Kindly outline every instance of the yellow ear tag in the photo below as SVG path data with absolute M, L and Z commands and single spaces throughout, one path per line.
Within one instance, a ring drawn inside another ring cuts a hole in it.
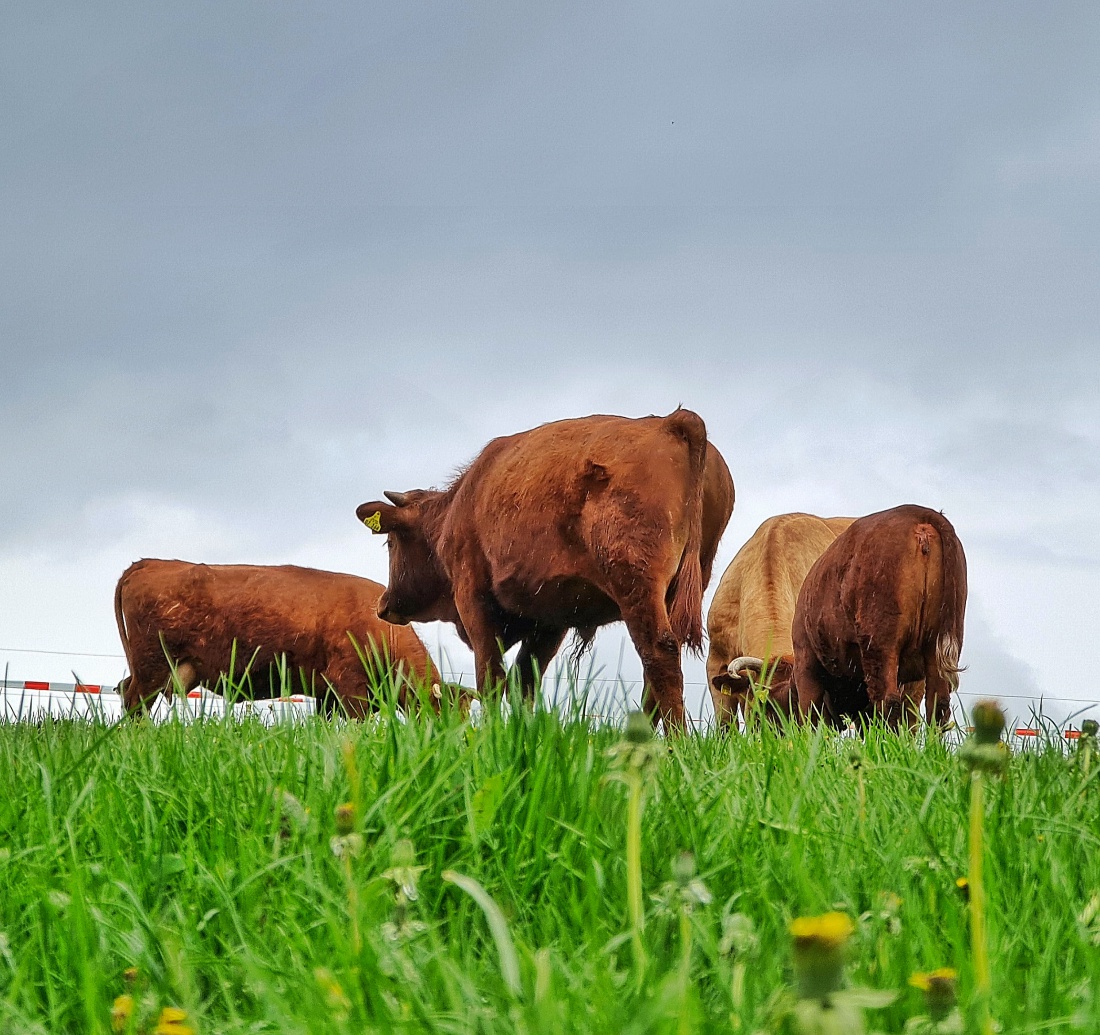
M 364 525 L 376 533 L 381 533 L 381 512 L 376 512 L 363 520 Z

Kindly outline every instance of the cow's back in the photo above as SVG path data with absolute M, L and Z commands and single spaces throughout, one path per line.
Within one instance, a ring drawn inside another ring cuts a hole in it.
M 438 673 L 413 629 L 392 626 L 378 618 L 378 602 L 385 588 L 373 581 L 350 575 L 294 566 L 211 565 L 172 560 L 147 559 L 130 566 L 120 579 L 115 600 L 131 671 L 162 669 L 165 649 L 175 662 L 192 663 L 202 680 L 212 680 L 233 662 L 238 675 L 251 660 L 255 670 L 284 657 L 291 672 L 301 669 L 329 679 L 338 686 L 342 680 L 364 681 L 365 675 L 355 642 L 368 658 L 376 653 L 401 664 L 414 678 L 438 681 Z
M 596 565 L 609 537 L 632 540 L 641 560 L 658 535 L 664 535 L 672 548 L 658 562 L 669 568 L 664 577 L 672 579 L 687 537 L 689 500 L 684 491 L 689 478 L 688 454 L 664 417 L 628 418 L 606 414 L 551 423 L 490 442 L 462 476 L 447 513 L 441 549 L 453 566 L 468 552 L 485 558 L 493 573 L 495 590 L 512 584 L 533 592 L 546 579 L 600 581 Z M 732 481 L 727 504 L 732 508 Z
M 898 659 L 898 678 L 904 698 L 918 700 L 927 669 L 925 660 L 945 632 L 948 658 L 957 661 L 961 640 L 966 591 L 965 559 L 952 526 L 939 512 L 916 505 L 904 505 L 858 519 L 830 545 L 807 575 L 798 598 L 793 629 L 795 650 L 815 659 L 821 670 L 854 686 L 862 680 L 865 654 L 872 649 Z
M 852 518 L 823 518 L 803 513 L 791 513 L 768 518 L 737 553 L 724 573 L 714 596 L 708 617 L 708 628 L 713 650 L 729 654 L 727 661 L 738 654 L 764 658 L 788 656 L 792 653 L 791 626 L 798 594 L 807 573 L 840 532 L 851 524 Z

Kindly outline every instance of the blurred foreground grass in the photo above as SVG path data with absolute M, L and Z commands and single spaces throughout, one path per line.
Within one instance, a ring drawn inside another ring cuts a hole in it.
M 968 777 L 956 756 L 941 744 L 872 730 L 860 751 L 828 733 L 687 736 L 662 747 L 647 778 L 641 834 L 644 975 L 636 969 L 626 871 L 627 789 L 612 778 L 619 730 L 521 709 L 470 725 L 456 715 L 352 725 L 322 721 L 268 728 L 252 722 L 133 723 L 111 728 L 64 723 L 0 728 L 0 1032 L 110 1032 L 113 1026 L 146 1032 L 712 1032 L 786 1030 L 782 1006 L 792 981 L 789 923 L 795 917 L 842 911 L 854 920 L 847 974 L 856 986 L 899 992 L 894 1004 L 868 1014 L 871 1028 L 898 1033 L 924 1006 L 912 974 L 954 967 L 964 1007 L 973 989 L 966 900 Z M 1100 1030 L 1100 766 L 1085 767 L 1056 746 L 1019 755 L 986 792 L 986 880 L 994 1017 L 1004 1032 Z

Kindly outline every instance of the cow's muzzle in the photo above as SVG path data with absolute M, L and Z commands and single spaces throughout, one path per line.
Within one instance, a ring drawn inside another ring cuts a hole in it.
M 380 607 L 378 613 L 379 618 L 388 623 L 401 626 L 409 624 L 409 619 L 398 612 L 383 599 Z

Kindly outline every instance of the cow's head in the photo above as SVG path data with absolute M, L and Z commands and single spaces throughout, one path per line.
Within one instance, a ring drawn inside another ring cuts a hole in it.
M 456 620 L 456 616 L 451 585 L 439 562 L 434 545 L 434 535 L 439 522 L 439 504 L 442 493 L 430 490 L 413 490 L 404 493 L 392 492 L 383 493 L 390 502 L 377 501 L 360 504 L 356 512 L 357 516 L 373 533 L 386 535 L 389 554 L 389 570 L 388 585 L 379 602 L 379 617 L 392 624 L 405 625 L 411 621 Z
M 738 697 L 748 694 L 753 685 L 766 688 L 770 705 L 780 711 L 789 714 L 793 671 L 793 659 L 788 656 L 783 656 L 766 661 L 755 657 L 743 656 L 730 661 L 726 671 L 711 678 L 714 689 L 722 693 Z

